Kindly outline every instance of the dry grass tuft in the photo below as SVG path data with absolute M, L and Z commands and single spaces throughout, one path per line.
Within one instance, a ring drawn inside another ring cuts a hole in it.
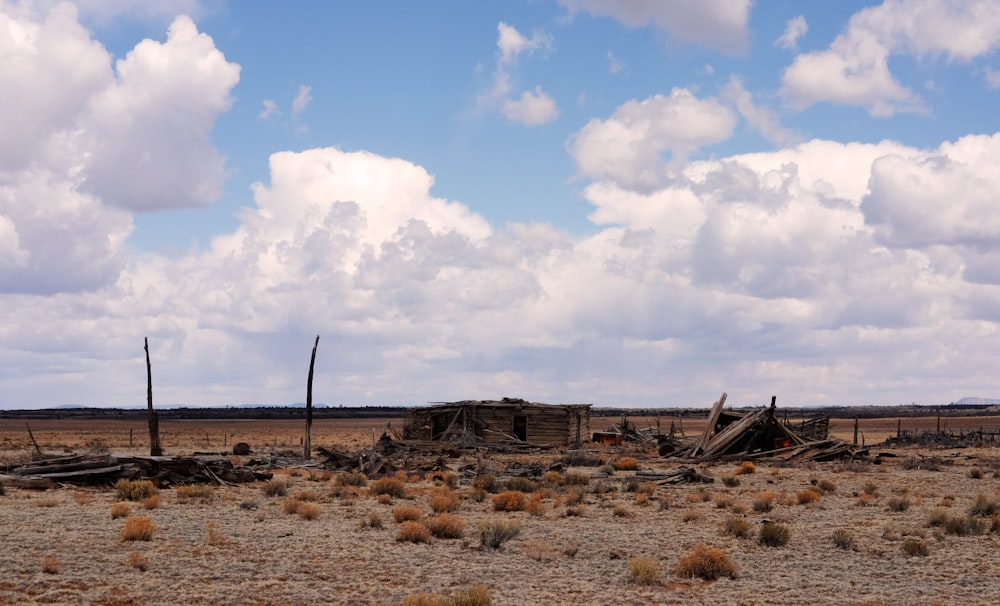
M 392 509 L 393 519 L 398 523 L 409 521 L 418 521 L 423 517 L 424 512 L 421 508 L 413 506 L 399 506 Z
M 141 571 L 146 571 L 149 567 L 149 562 L 146 556 L 139 552 L 130 552 L 127 557 L 127 564 L 131 567 Z
M 140 505 L 143 509 L 148 511 L 158 509 L 161 505 L 161 499 L 160 495 L 153 495 L 140 501 Z
M 342 487 L 352 486 L 359 487 L 364 487 L 368 485 L 367 477 L 362 473 L 357 471 L 339 474 L 335 477 L 335 485 Z
M 362 525 L 363 528 L 379 529 L 383 528 L 383 521 L 381 515 L 377 512 L 370 513 L 368 518 Z
M 758 539 L 761 544 L 770 547 L 780 547 L 785 545 L 789 542 L 791 533 L 790 527 L 786 524 L 772 521 L 764 521 L 761 526 Z
M 740 479 L 734 476 L 723 476 L 722 481 L 723 485 L 727 487 L 734 488 L 740 486 L 741 482 Z
M 982 479 L 984 475 L 983 470 L 977 466 L 973 466 L 968 472 L 968 477 L 972 479 Z
M 405 498 L 406 494 L 406 489 L 404 483 L 399 478 L 393 477 L 384 477 L 370 483 L 368 487 L 370 495 L 375 496 L 387 495 L 392 498 Z
M 518 536 L 521 530 L 521 524 L 515 520 L 499 519 L 480 523 L 478 530 L 480 541 L 480 549 L 489 550 L 496 550 L 505 542 Z
M 676 574 L 682 577 L 691 578 L 697 577 L 706 580 L 715 580 L 722 577 L 736 578 L 738 570 L 734 562 L 726 552 L 719 548 L 712 548 L 702 544 L 698 544 L 689 552 L 680 558 L 675 567 Z
M 983 494 L 978 494 L 973 503 L 968 510 L 968 514 L 983 517 L 991 517 L 1000 512 L 1000 503 Z
M 626 456 L 615 461 L 613 465 L 615 470 L 622 471 L 633 471 L 638 469 L 638 460 L 633 457 Z
M 296 512 L 301 519 L 308 520 L 315 520 L 320 516 L 321 510 L 319 506 L 313 503 L 307 502 L 301 502 Z
M 892 497 L 887 500 L 886 504 L 889 511 L 899 513 L 908 510 L 911 505 L 911 503 L 909 499 L 905 497 Z
M 294 499 L 303 502 L 314 502 L 318 501 L 319 497 L 315 491 L 309 490 L 305 490 L 301 491 L 297 491 L 293 496 Z
M 76 503 L 80 505 L 85 505 L 93 503 L 95 501 L 95 497 L 91 493 L 82 491 L 75 491 L 73 496 Z
M 506 491 L 496 495 L 492 499 L 494 511 L 523 511 L 527 503 L 527 498 L 525 494 L 519 491 Z
M 929 515 L 926 524 L 929 527 L 942 527 L 948 519 L 949 515 L 947 510 L 939 507 L 934 509 Z
M 522 545 L 522 552 L 531 559 L 540 562 L 548 562 L 553 561 L 556 557 L 556 552 L 546 540 L 535 540 L 527 542 Z
M 215 488 L 206 484 L 194 484 L 192 485 L 178 486 L 176 490 L 176 496 L 179 502 L 185 503 L 193 501 L 198 501 L 207 503 L 213 501 L 215 497 Z
M 443 488 L 435 491 L 432 495 L 429 503 L 432 510 L 436 513 L 452 512 L 459 506 L 459 497 L 449 488 Z
M 128 518 L 121 530 L 120 535 L 122 541 L 150 541 L 155 531 L 155 527 L 149 517 L 135 517 L 133 518 Z
M 923 539 L 916 537 L 907 537 L 902 544 L 902 551 L 910 556 L 919 556 L 923 557 L 929 555 L 929 547 Z
M 432 534 L 428 527 L 421 522 L 413 521 L 407 521 L 402 523 L 397 534 L 396 541 L 399 542 L 424 543 L 430 543 L 432 539 Z
M 587 506 L 582 504 L 572 506 L 568 506 L 565 510 L 564 515 L 567 517 L 582 517 L 586 514 L 587 510 Z
M 116 519 L 129 516 L 131 512 L 131 506 L 126 502 L 118 502 L 113 505 L 111 509 L 111 516 L 113 520 Z
M 773 507 L 776 496 L 773 490 L 764 490 L 752 499 L 752 507 L 755 512 L 769 512 Z
M 819 501 L 821 497 L 821 494 L 815 490 L 811 489 L 805 489 L 798 492 L 796 496 L 798 504 L 811 504 Z
M 590 477 L 587 475 L 580 472 L 575 472 L 571 471 L 566 473 L 563 477 L 563 483 L 568 486 L 587 486 L 590 482 Z
M 616 517 L 626 518 L 630 518 L 634 515 L 630 508 L 622 504 L 618 504 L 613 507 L 613 515 Z
M 659 565 L 656 559 L 647 557 L 635 557 L 628 560 L 628 569 L 633 582 L 643 585 L 652 585 L 656 584 L 659 574 Z
M 474 489 L 489 493 L 497 493 L 501 488 L 501 484 L 493 474 L 484 474 L 475 478 L 472 485 Z
M 227 541 L 224 535 L 219 528 L 217 521 L 207 521 L 207 541 L 209 545 L 218 546 L 226 545 Z
M 511 478 L 506 484 L 506 490 L 511 491 L 518 491 L 526 493 L 533 493 L 538 487 L 538 483 L 528 478 L 519 476 L 516 476 Z
M 827 493 L 831 493 L 836 492 L 837 488 L 837 484 L 833 481 L 828 479 L 823 479 L 818 481 L 817 486 L 822 492 Z
M 422 592 L 405 597 L 403 606 L 489 606 L 492 602 L 490 591 L 485 585 L 471 585 L 460 589 L 450 596 Z
M 532 496 L 527 503 L 524 510 L 533 516 L 539 517 L 544 516 L 547 509 L 547 507 L 543 501 L 543 498 L 541 494 L 536 492 Z
M 454 514 L 448 513 L 441 513 L 426 521 L 425 524 L 433 536 L 440 539 L 454 539 L 463 537 L 466 525 L 463 519 Z
M 296 514 L 303 503 L 294 499 L 288 498 L 283 503 L 283 509 L 284 513 L 289 514 Z
M 62 570 L 60 561 L 59 561 L 58 557 L 51 555 L 45 555 L 41 561 L 41 568 L 44 573 L 51 574 L 59 574 Z
M 748 538 L 751 534 L 751 525 L 749 521 L 741 517 L 728 517 L 723 524 L 723 529 L 724 533 L 739 538 Z
M 59 503 L 57 499 L 53 497 L 47 497 L 35 501 L 35 505 L 38 507 L 49 508 L 56 507 Z
M 743 475 L 754 474 L 757 470 L 756 466 L 753 462 L 749 461 L 745 461 L 738 466 L 735 471 L 733 475 Z
M 855 539 L 849 531 L 842 529 L 837 529 L 832 536 L 832 541 L 837 548 L 845 550 L 851 550 L 855 549 L 856 545 Z
M 273 497 L 286 496 L 288 491 L 288 484 L 287 480 L 281 479 L 273 479 L 266 482 L 262 487 L 262 489 L 266 496 Z
M 135 480 L 119 479 L 114 486 L 119 499 L 129 501 L 139 501 L 159 493 L 155 485 L 150 480 Z

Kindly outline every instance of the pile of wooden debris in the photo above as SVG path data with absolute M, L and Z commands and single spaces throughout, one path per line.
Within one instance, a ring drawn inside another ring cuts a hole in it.
M 863 454 L 862 450 L 836 438 L 828 438 L 828 422 L 817 421 L 808 423 L 808 437 L 801 435 L 775 418 L 775 398 L 772 397 L 771 405 L 748 413 L 740 413 L 722 410 L 728 394 L 723 393 L 719 400 L 713 405 L 704 432 L 690 447 L 675 449 L 669 456 L 698 461 L 743 459 L 778 462 L 824 461 Z

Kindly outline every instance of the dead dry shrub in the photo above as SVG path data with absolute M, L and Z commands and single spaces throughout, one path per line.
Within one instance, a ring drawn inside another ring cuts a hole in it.
M 397 542 L 426 543 L 430 543 L 432 539 L 432 534 L 425 524 L 417 521 L 405 521 L 400 526 L 396 539 Z
M 614 517 L 626 518 L 630 518 L 634 515 L 630 508 L 622 504 L 618 504 L 613 507 L 613 513 Z
M 620 458 L 614 462 L 614 468 L 619 471 L 633 471 L 638 469 L 638 460 L 634 457 L 626 456 L 621 458 Z
M 528 478 L 519 476 L 511 477 L 506 484 L 506 491 L 517 491 L 527 493 L 533 493 L 538 487 L 538 483 Z
M 539 493 L 534 493 L 525 506 L 525 511 L 534 516 L 539 517 L 543 516 L 547 509 L 547 507 L 543 501 Z
M 902 551 L 910 556 L 919 556 L 924 557 L 929 554 L 929 548 L 927 544 L 923 539 L 916 537 L 907 537 L 902 544 Z
M 391 498 L 405 498 L 406 494 L 406 489 L 403 481 L 396 477 L 383 477 L 368 484 L 369 495 L 376 496 L 388 495 Z
M 335 479 L 335 485 L 342 487 L 352 486 L 359 487 L 363 487 L 367 486 L 368 480 L 364 473 L 357 471 L 338 474 Z
M 302 502 L 291 498 L 287 498 L 283 503 L 283 509 L 284 513 L 289 514 L 296 514 L 302 504 Z
M 425 521 L 425 524 L 433 536 L 440 539 L 450 539 L 463 538 L 466 525 L 463 519 L 455 514 L 447 513 L 441 513 Z
M 496 493 L 500 491 L 501 485 L 495 476 L 491 474 L 484 474 L 475 478 L 472 485 L 473 489 L 477 489 L 489 493 Z
M 175 491 L 178 501 L 184 503 L 192 501 L 209 502 L 215 499 L 215 488 L 206 484 L 194 484 L 192 485 L 178 486 Z
M 521 530 L 521 524 L 517 520 L 499 519 L 484 521 L 478 527 L 478 532 L 480 540 L 480 549 L 487 550 L 496 550 L 505 542 L 518 536 Z
M 381 515 L 377 512 L 371 512 L 367 520 L 363 522 L 362 527 L 365 528 L 379 529 L 383 528 L 383 521 Z
M 570 489 L 566 491 L 564 498 L 564 503 L 568 506 L 574 506 L 579 504 L 583 502 L 583 497 L 584 495 L 582 491 L 578 489 Z
M 863 507 L 869 507 L 874 506 L 878 504 L 878 497 L 866 493 L 859 494 L 856 502 L 858 506 Z
M 681 518 L 683 522 L 687 523 L 694 522 L 698 522 L 704 519 L 704 517 L 701 513 L 694 509 L 686 509 Z
M 140 552 L 129 552 L 127 558 L 127 562 L 129 566 L 138 570 L 143 571 L 148 570 L 149 566 L 148 558 Z
M 732 516 L 727 518 L 723 523 L 723 529 L 724 533 L 738 538 L 748 538 L 751 534 L 751 524 L 746 518 Z
M 461 588 L 455 592 L 450 601 L 449 606 L 490 606 L 492 603 L 492 597 L 489 588 L 484 585 L 479 584 L 475 584 Z
M 41 559 L 41 569 L 44 573 L 51 574 L 59 574 L 62 570 L 60 561 L 57 556 L 47 555 Z
M 155 494 L 159 492 L 155 485 L 149 480 L 136 480 L 120 479 L 114 485 L 117 495 L 120 500 L 131 501 L 139 501 Z
M 319 498 L 318 494 L 314 491 L 310 490 L 302 490 L 295 493 L 292 498 L 299 501 L 306 502 L 316 502 Z
M 90 493 L 82 491 L 75 491 L 73 497 L 75 502 L 80 505 L 85 505 L 95 502 L 95 497 Z
M 899 513 L 903 512 L 909 509 L 911 503 L 909 499 L 905 497 L 892 497 L 887 500 L 886 504 L 889 511 Z
M 140 505 L 143 509 L 148 511 L 158 509 L 162 503 L 160 495 L 153 495 L 140 501 Z
M 769 547 L 780 547 L 785 545 L 789 542 L 791 533 L 790 527 L 786 524 L 773 521 L 764 521 L 761 525 L 758 539 L 760 544 Z
M 948 510 L 939 507 L 932 510 L 928 517 L 926 524 L 927 527 L 942 527 L 949 517 Z
M 796 495 L 797 503 L 804 505 L 818 502 L 821 497 L 820 493 L 812 489 L 806 489 L 799 491 Z
M 773 507 L 776 496 L 773 490 L 765 490 L 754 497 L 751 504 L 753 510 L 758 513 L 769 512 Z
M 557 471 L 551 470 L 544 473 L 543 478 L 543 483 L 553 486 L 559 486 L 563 484 L 564 480 L 562 474 Z
M 851 550 L 855 549 L 856 543 L 854 537 L 849 531 L 842 529 L 837 529 L 832 535 L 832 541 L 837 548 L 845 550 Z
M 34 502 L 37 507 L 49 508 L 56 507 L 59 503 L 57 499 L 53 497 L 45 497 Z
M 969 515 L 985 517 L 991 517 L 1000 512 L 1000 503 L 984 494 L 978 494 L 973 503 L 968 510 Z
M 628 560 L 628 568 L 631 579 L 637 584 L 646 585 L 655 585 L 659 576 L 659 565 L 656 559 L 648 557 L 634 557 Z
M 421 508 L 413 506 L 400 506 L 393 508 L 392 513 L 394 520 L 398 523 L 409 521 L 418 521 L 423 517 L 424 513 Z
M 527 498 L 525 494 L 519 491 L 506 491 L 493 496 L 492 500 L 493 506 L 495 511 L 505 511 L 509 512 L 516 511 L 523 511 L 527 503 Z
M 963 517 L 956 516 L 954 517 L 949 516 L 942 525 L 942 528 L 946 534 L 950 534 L 959 536 L 974 535 L 981 535 L 985 533 L 987 529 L 983 521 L 978 517 L 973 516 Z
M 754 474 L 757 470 L 756 466 L 753 462 L 749 461 L 743 461 L 735 470 L 733 475 L 743 475 Z
M 862 493 L 871 497 L 878 497 L 879 495 L 878 487 L 875 483 L 871 481 L 866 481 L 862 488 Z
M 977 466 L 973 466 L 968 472 L 968 477 L 972 479 L 982 479 L 984 475 L 983 470 Z
M 282 497 L 287 495 L 288 487 L 288 480 L 275 478 L 264 483 L 262 489 L 265 495 L 269 497 Z
M 587 506 L 583 504 L 577 504 L 579 505 L 567 506 L 564 512 L 565 517 L 582 517 L 586 514 L 587 510 Z
M 313 503 L 307 502 L 299 502 L 300 504 L 296 512 L 301 519 L 308 520 L 315 520 L 320 516 L 321 510 L 319 506 Z
M 540 562 L 548 562 L 552 561 L 556 558 L 557 552 L 552 548 L 548 542 L 541 539 L 527 542 L 522 545 L 522 552 L 531 559 Z
M 385 494 L 380 494 L 376 500 L 378 504 L 385 505 L 392 503 L 392 499 L 391 495 Z
M 723 476 L 722 481 L 723 485 L 727 487 L 734 488 L 740 486 L 741 482 L 739 478 L 734 476 Z
M 837 484 L 833 481 L 828 479 L 822 479 L 817 482 L 817 486 L 822 492 L 827 493 L 831 493 L 836 492 L 837 488 Z
M 458 496 L 449 488 L 442 488 L 434 491 L 430 498 L 429 504 L 432 510 L 436 513 L 440 513 L 451 512 L 458 508 L 460 502 Z
M 150 518 L 142 516 L 138 517 L 131 517 L 127 519 L 121 530 L 120 535 L 122 541 L 150 541 L 155 531 L 155 527 Z
M 591 479 L 588 475 L 578 472 L 570 471 L 563 475 L 563 483 L 568 486 L 585 486 L 589 484 Z
M 227 543 L 225 536 L 221 531 L 217 522 L 213 520 L 207 521 L 207 544 L 215 546 L 221 546 Z
M 677 575 L 686 578 L 701 578 L 705 580 L 715 580 L 722 577 L 736 578 L 738 570 L 732 558 L 722 549 L 709 547 L 703 544 L 698 544 L 690 551 L 679 559 L 674 570 Z
M 116 519 L 129 516 L 131 512 L 131 506 L 126 502 L 117 502 L 112 506 L 111 511 L 111 517 L 113 520 Z
M 712 501 L 716 508 L 721 509 L 725 509 L 729 507 L 733 503 L 734 499 L 727 494 L 723 493 L 717 493 L 712 495 Z

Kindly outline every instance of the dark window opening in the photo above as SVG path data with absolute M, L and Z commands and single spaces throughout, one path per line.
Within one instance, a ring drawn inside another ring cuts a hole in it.
M 517 415 L 513 417 L 513 433 L 514 437 L 522 441 L 527 441 L 527 417 L 525 416 Z

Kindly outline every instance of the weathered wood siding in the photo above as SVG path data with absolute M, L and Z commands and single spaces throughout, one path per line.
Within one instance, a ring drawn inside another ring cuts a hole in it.
M 500 443 L 515 439 L 515 417 L 524 417 L 525 441 L 532 444 L 555 446 L 576 444 L 589 438 L 589 405 L 551 405 L 531 404 L 517 405 L 488 403 L 468 404 L 415 410 L 411 415 L 409 435 L 416 439 L 426 440 L 437 439 L 453 439 L 461 435 L 465 428 L 486 443 Z M 450 426 L 447 436 L 439 435 Z

